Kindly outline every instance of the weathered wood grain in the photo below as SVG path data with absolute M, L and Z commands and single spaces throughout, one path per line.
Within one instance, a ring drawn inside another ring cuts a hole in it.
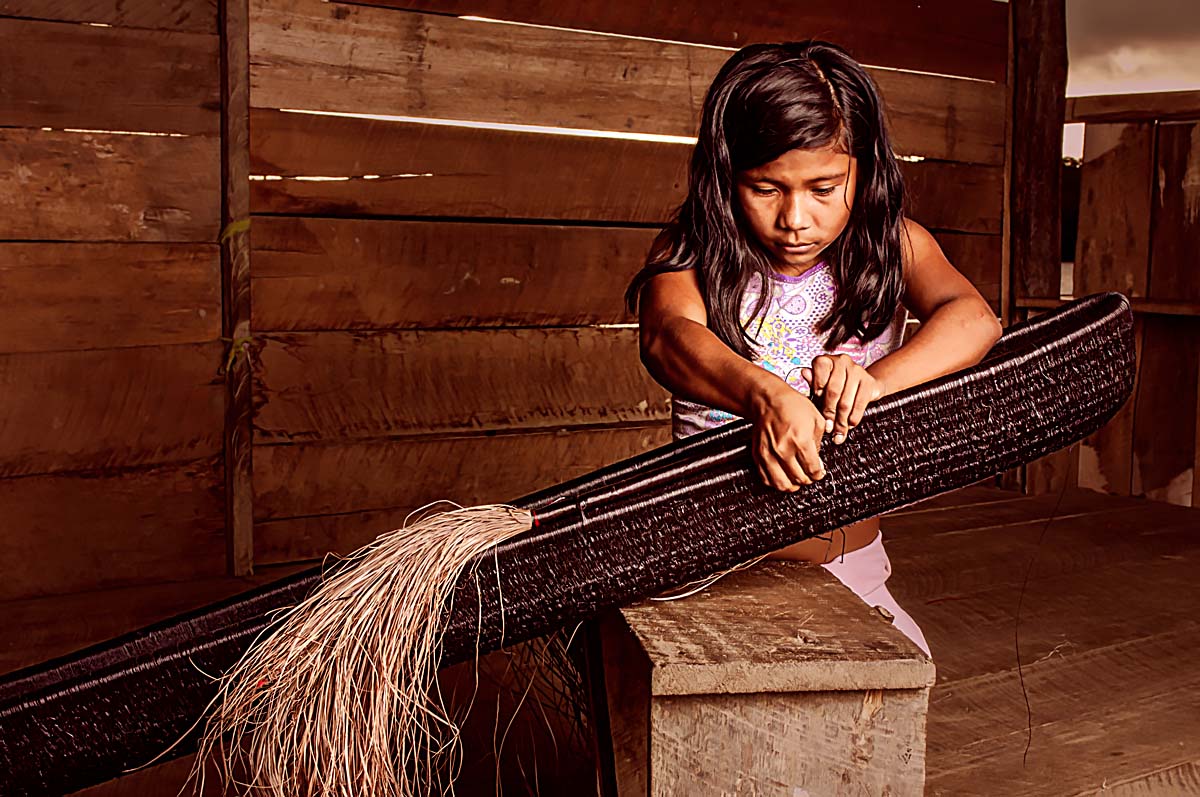
M 249 181 L 249 15 L 247 0 L 225 0 L 221 17 L 222 95 L 222 220 L 221 250 L 222 336 L 228 342 L 230 354 L 225 371 L 226 398 L 222 440 L 225 453 L 227 552 L 229 570 L 232 575 L 248 575 L 253 569 L 252 415 L 253 411 L 252 364 L 249 357 L 251 328 L 251 261 Z
M 48 475 L 0 479 L 0 515 L 4 520 L 4 534 L 0 536 L 0 560 L 7 563 L 5 578 L 0 583 L 0 600 L 109 588 L 130 584 L 219 576 L 224 567 L 222 472 L 219 456 L 185 463 L 78 475 Z
M 1158 126 L 1157 169 L 1155 173 L 1152 246 L 1150 257 L 1149 297 L 1159 300 L 1193 302 L 1200 301 L 1200 261 L 1196 255 L 1200 250 L 1200 122 L 1186 124 L 1166 124 Z
M 1133 437 L 1135 410 L 1140 409 L 1138 397 L 1143 387 L 1142 367 L 1138 366 L 1132 395 L 1104 427 L 1081 441 L 1078 480 L 1080 486 L 1106 493 L 1124 496 L 1133 495 Z M 1146 317 L 1139 314 L 1134 317 L 1135 358 L 1138 363 L 1143 363 Z
M 1065 1 L 1015 0 L 1009 3 L 1013 40 L 1011 86 L 1012 105 L 1008 115 L 1013 132 L 1009 162 L 1009 261 L 1016 297 L 1058 297 L 1061 271 L 1061 132 L 1064 113 L 1067 64 Z
M 1082 296 L 1101 291 L 1116 290 L 1132 297 L 1147 296 L 1150 253 L 1152 186 L 1154 182 L 1154 126 L 1150 124 L 1113 124 L 1087 125 L 1081 177 L 1081 196 L 1077 245 L 1074 270 L 1074 294 Z
M 924 736 L 928 706 L 928 690 L 875 690 L 814 693 L 658 698 L 651 705 L 651 796 L 656 797 L 709 794 L 875 794 L 914 797 L 924 794 L 925 771 Z
M 1065 122 L 1118 122 L 1180 119 L 1184 120 L 1200 118 L 1200 91 L 1184 91 L 1154 92 L 1145 93 L 1081 96 L 1068 98 L 1065 117 Z
M 1197 518 L 1191 508 L 1144 502 L 1142 506 L 1110 510 L 1103 513 L 1067 514 L 1048 523 L 1041 520 L 986 527 L 986 532 L 975 533 L 970 529 L 954 529 L 933 534 L 889 534 L 886 520 L 882 523 L 889 552 L 904 562 L 904 596 L 923 600 L 940 599 L 1022 582 L 1032 558 L 1031 580 L 1046 580 L 1120 564 L 1122 560 L 1143 555 L 1182 553 L 1180 545 L 1195 534 Z M 912 552 L 938 551 L 936 555 L 919 556 Z M 995 562 L 1005 562 L 1008 566 L 1000 570 Z M 1105 497 L 1093 494 L 1094 501 L 1101 502 Z M 1187 550 L 1200 543 L 1194 538 Z
M 0 18 L 0 40 L 7 43 L 0 51 L 0 117 L 6 126 L 43 127 L 214 134 L 220 130 L 218 38 L 210 34 L 99 27 L 77 24 Z
M 1195 457 L 1197 389 L 1200 382 L 1200 326 L 1194 319 L 1175 316 L 1156 316 L 1144 319 L 1145 332 L 1139 368 L 1139 387 L 1136 397 L 1137 405 L 1133 421 L 1132 462 L 1132 491 L 1152 499 L 1191 507 Z
M 251 104 L 256 107 L 371 113 L 688 136 L 694 135 L 704 91 L 729 53 L 720 49 L 524 26 L 499 27 L 485 22 L 307 0 L 253 0 L 251 7 Z M 941 159 L 996 164 L 1003 162 L 1004 85 L 889 70 L 876 70 L 872 73 L 887 101 L 895 146 L 904 153 Z
M 205 33 L 217 33 L 217 0 L 92 0 L 0 0 L 0 16 L 7 16 L 70 22 L 98 23 L 121 27 L 149 28 L 159 30 L 181 30 Z
M 253 212 L 322 215 L 394 215 L 664 222 L 685 195 L 691 145 L 558 135 L 277 112 L 259 109 L 251 112 L 252 204 Z M 998 167 L 928 160 L 900 164 L 911 193 L 910 214 L 928 228 L 994 234 L 1001 229 L 1002 170 Z
M 1103 792 L 1106 797 L 1154 797 L 1173 794 L 1200 794 L 1200 762 L 1193 761 L 1166 768 L 1124 781 L 1102 784 L 1102 788 L 1088 794 L 1093 795 Z
M 623 293 L 633 275 L 640 269 L 656 233 L 653 229 L 366 220 L 257 217 L 254 221 L 253 299 L 255 328 L 266 330 L 373 329 L 407 327 L 578 325 L 636 322 L 624 307 Z
M 575 430 L 527 431 L 518 434 L 480 435 L 314 445 L 257 446 L 255 450 L 255 561 L 260 564 L 318 558 L 330 552 L 346 554 L 384 532 L 401 526 L 409 512 L 433 501 L 450 500 L 463 505 L 505 501 L 589 472 L 670 442 L 669 424 Z
M 934 230 L 934 235 L 947 258 L 961 273 L 969 279 L 998 315 L 1000 315 L 1002 236 L 962 234 L 949 231 Z
M 219 272 L 217 246 L 210 244 L 142 244 L 0 243 L 0 300 L 6 311 L 0 318 L 0 352 L 9 353 L 201 342 L 216 339 L 220 334 Z
M 220 219 L 220 149 L 216 137 L 196 136 L 181 138 L 99 134 L 0 128 L 0 240 L 182 241 L 213 242 L 218 238 Z
M 464 16 L 472 16 L 737 48 L 753 42 L 819 38 L 839 43 L 862 61 L 882 66 L 1004 82 L 1005 78 L 1007 16 L 1003 7 L 990 2 L 941 0 L 937 2 L 866 0 L 809 2 L 797 7 L 768 4 L 735 5 L 708 3 L 663 2 L 646 5 L 613 3 L 489 0 L 370 0 L 365 4 Z
M 1161 766 L 1164 758 L 1171 762 L 1200 756 L 1200 734 L 1195 734 L 1195 719 L 1200 708 L 1200 669 L 1180 665 L 1200 641 L 1200 623 L 1182 622 L 1170 632 L 1123 641 L 1079 655 L 1050 658 L 1024 667 L 1024 683 L 1033 712 L 1033 741 L 1028 757 L 1022 763 L 1026 740 L 1026 709 L 1017 673 L 1011 670 L 965 684 L 957 682 L 940 700 L 936 689 L 931 701 L 928 745 L 929 771 L 926 793 L 937 795 L 992 795 L 994 783 L 1003 781 L 1006 795 L 1062 795 L 1100 788 L 1106 780 L 1119 781 Z
M 223 393 L 217 371 L 221 364 L 222 346 L 215 342 L 85 351 L 19 353 L 0 355 L 0 478 L 54 472 L 104 469 L 193 460 L 220 452 Z
M 604 635 L 606 673 L 620 665 L 620 680 L 634 683 L 635 696 L 642 701 L 639 713 L 619 684 L 609 696 L 618 755 L 618 781 L 636 787 L 638 763 L 647 768 L 650 794 L 773 793 L 777 784 L 818 793 L 838 793 L 836 785 L 849 783 L 872 794 L 919 795 L 924 773 L 924 724 L 933 665 L 909 639 L 823 569 L 809 564 L 774 562 L 731 574 L 689 599 L 663 602 L 643 601 L 620 612 L 627 630 L 610 628 Z M 634 641 L 636 650 L 619 643 L 622 632 Z M 627 787 L 621 794 L 646 794 Z
M 256 442 L 365 439 L 402 434 L 540 428 L 665 420 L 669 414 L 667 393 L 651 379 L 639 361 L 636 329 L 563 328 L 361 333 L 273 333 L 263 336 L 256 378 Z

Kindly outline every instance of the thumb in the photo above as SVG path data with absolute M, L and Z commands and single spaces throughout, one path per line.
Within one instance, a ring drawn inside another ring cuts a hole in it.
M 807 367 L 801 367 L 801 374 L 802 378 L 806 380 L 809 384 L 811 389 L 813 378 L 813 372 L 811 368 Z

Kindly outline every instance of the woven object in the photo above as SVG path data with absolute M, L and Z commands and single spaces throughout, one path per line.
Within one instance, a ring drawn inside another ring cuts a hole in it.
M 980 365 L 877 401 L 846 445 L 822 447 L 828 477 L 795 493 L 781 493 L 760 484 L 748 452 L 750 425 L 741 421 L 656 450 L 513 503 L 535 512 L 536 528 L 488 552 L 479 579 L 463 576 L 446 619 L 443 646 L 445 664 L 541 634 L 786 545 L 977 481 L 1073 443 L 1101 427 L 1129 397 L 1135 374 L 1129 302 L 1117 293 L 1082 299 L 1008 331 Z M 228 669 L 267 624 L 266 612 L 301 601 L 321 576 L 317 569 L 0 680 L 0 793 L 7 795 L 62 794 L 107 780 L 158 755 L 189 729 L 212 696 L 215 686 L 200 673 Z

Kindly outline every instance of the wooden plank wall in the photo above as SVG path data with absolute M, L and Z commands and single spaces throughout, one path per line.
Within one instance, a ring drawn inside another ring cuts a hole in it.
M 1138 381 L 1134 397 L 1106 427 L 1079 445 L 1040 464 L 1030 486 L 1034 492 L 1060 488 L 1065 481 L 1111 494 L 1140 496 L 1182 505 L 1200 506 L 1197 416 L 1200 412 L 1200 289 L 1196 257 L 1200 239 L 1200 91 L 1074 98 L 1068 110 L 1068 121 L 1086 123 L 1074 289 L 1076 297 L 1104 290 L 1120 290 L 1133 300 L 1139 360 Z M 1056 304 L 1027 297 L 1018 303 L 1030 308 Z
M 515 3 L 504 0 L 380 0 L 352 5 L 311 0 L 250 0 L 252 324 L 255 339 L 254 548 L 257 563 L 291 561 L 349 548 L 401 522 L 409 510 L 439 498 L 468 503 L 514 497 L 668 441 L 669 399 L 639 365 L 635 322 L 621 307 L 621 293 L 685 187 L 687 159 L 704 91 L 730 49 L 750 41 L 819 36 L 848 42 L 869 63 L 886 97 L 899 151 L 920 159 L 904 163 L 917 219 L 934 229 L 949 254 L 999 309 L 1005 156 L 1007 8 L 990 0 L 915 2 L 814 2 L 798 10 L 764 4 L 745 11 L 716 1 L 648 11 L 636 3 Z M 544 133 L 524 125 L 676 137 L 652 141 Z M 931 18 L 939 25 L 937 43 L 924 43 Z
M 104 0 L 0 0 L 0 228 L 0 560 L 6 564 L 0 599 L 78 591 L 150 580 L 189 579 L 224 572 L 222 431 L 223 399 L 219 233 L 221 206 L 220 110 L 221 80 L 216 0 L 175 0 L 169 3 Z

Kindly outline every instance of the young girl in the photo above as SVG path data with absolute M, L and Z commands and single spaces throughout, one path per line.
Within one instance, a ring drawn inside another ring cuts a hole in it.
M 947 260 L 929 232 L 904 216 L 904 188 L 887 130 L 882 103 L 870 76 L 843 49 L 825 42 L 808 42 L 745 46 L 722 67 L 705 97 L 699 136 L 691 161 L 688 195 L 628 289 L 627 300 L 640 317 L 642 360 L 652 375 L 673 393 L 673 429 L 677 439 L 743 416 L 753 421 L 752 453 L 763 481 L 783 491 L 797 491 L 826 475 L 819 453 L 824 434 L 843 445 L 872 400 L 976 363 L 1002 334 L 995 315 L 973 286 Z M 898 628 L 929 653 L 922 633 L 884 586 L 891 571 L 876 518 L 837 530 L 828 538 L 804 540 L 774 553 L 775 557 L 821 563 L 868 604 L 884 608 Z M 919 331 L 900 349 L 907 312 L 921 320 Z

